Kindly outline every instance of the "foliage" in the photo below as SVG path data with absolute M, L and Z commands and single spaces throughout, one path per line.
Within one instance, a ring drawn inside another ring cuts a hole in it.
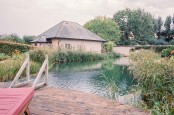
M 161 23 L 163 27 L 164 25 L 165 29 L 160 31 L 156 31 L 158 38 L 158 39 L 162 37 L 166 39 L 164 40 L 170 44 L 173 44 L 173 41 L 172 41 L 174 37 L 174 26 L 172 29 L 172 22 L 174 25 L 174 17 L 172 18 L 171 16 L 167 16 L 165 20 L 164 24 Z
M 169 49 L 163 49 L 161 53 L 161 56 L 164 57 L 168 57 L 170 54 L 171 50 Z
M 87 22 L 84 26 L 86 28 L 90 30 L 95 33 L 101 37 L 106 40 L 113 41 L 116 43 L 120 40 L 120 31 L 118 26 L 117 23 L 115 23 L 112 19 L 104 17 L 98 17 L 94 19 Z
M 169 43 L 169 44 L 174 45 L 174 39 L 172 39 Z
M 70 51 L 66 52 L 60 51 L 58 51 L 54 53 L 53 54 L 52 58 L 53 62 L 63 63 L 68 62 L 75 62 L 84 61 L 88 61 L 101 60 L 111 58 L 115 58 L 117 56 L 118 58 L 118 55 L 116 54 L 111 53 L 105 54 L 88 53 L 82 52 L 74 52 Z
M 124 67 L 126 66 L 122 66 L 114 65 L 113 62 L 115 60 L 108 60 L 102 63 L 102 73 L 98 79 L 99 79 L 103 80 L 100 82 L 105 83 L 106 83 L 107 87 L 108 88 L 112 98 L 117 98 L 116 94 L 117 95 L 123 95 L 127 93 L 128 89 L 130 89 L 133 84 L 136 84 L 135 80 L 133 79 L 131 74 L 129 70 L 128 72 L 128 66 Z M 124 83 L 124 88 L 123 86 Z
M 160 38 L 163 24 L 162 18 L 159 16 L 158 18 L 154 20 L 154 29 L 158 38 L 159 40 Z
M 44 50 L 40 49 L 36 48 L 38 49 L 30 50 L 29 52 L 31 60 L 35 62 L 43 63 L 44 59 L 45 61 L 45 56 L 46 52 Z
M 130 33 L 132 32 L 134 36 L 134 39 L 136 39 L 136 41 L 140 41 L 141 42 L 146 41 L 146 38 L 150 38 L 153 39 L 154 33 L 154 18 L 150 13 L 143 11 L 145 10 L 139 9 L 134 10 L 128 9 L 124 9 L 126 10 L 121 10 L 116 12 L 113 17 L 113 18 L 117 24 L 118 23 L 119 26 L 121 31 L 123 32 L 120 42 L 129 40 L 130 38 Z M 131 42 L 130 43 L 131 45 Z
M 105 45 L 105 48 L 106 52 L 112 52 L 113 50 L 114 43 L 112 41 L 108 41 Z
M 150 109 L 152 114 L 166 114 L 166 115 L 170 114 L 174 114 L 174 104 L 173 106 L 174 100 L 174 78 L 173 80 L 174 75 L 173 72 L 174 68 L 173 63 L 174 65 L 174 61 L 169 59 L 162 59 L 159 54 L 154 53 L 153 51 L 144 50 L 140 50 L 138 51 L 133 53 L 131 56 L 132 63 L 134 67 L 133 73 L 135 78 L 138 80 L 139 84 L 137 87 L 137 88 L 142 90 L 142 99 L 144 103 L 141 104 L 149 109 Z
M 16 59 L 9 59 L 2 61 L 0 61 L 0 69 L 1 67 L 0 72 L 0 81 L 2 81 L 13 80 L 15 76 L 19 70 L 21 66 L 24 61 L 24 57 L 26 56 L 22 55 L 21 54 L 20 58 Z M 30 69 L 31 67 L 30 71 L 31 73 L 35 73 L 39 71 L 40 67 L 40 64 L 39 64 L 35 62 L 31 61 L 30 66 L 31 66 Z M 25 73 L 25 71 L 23 74 L 24 77 Z
M 171 16 L 167 16 L 165 21 L 164 26 L 167 32 L 168 32 L 172 29 L 170 27 L 171 23 L 172 19 L 171 21 Z
M 7 41 L 0 41 L 0 52 L 5 53 L 3 54 L 11 55 L 16 51 L 18 51 L 22 53 L 29 51 L 31 49 L 33 49 L 33 46 L 28 45 L 24 44 L 11 42 Z
M 140 46 L 135 46 L 135 50 L 144 49 L 153 50 L 158 53 L 161 53 L 163 49 L 172 48 L 173 46 L 172 45 L 168 45 L 164 46 L 165 45 L 152 46 L 154 45 L 150 46 L 149 45 L 143 46 L 144 45 Z
M 7 34 L 9 35 L 5 34 L 4 35 L 0 35 L 0 40 L 11 41 L 11 42 L 24 43 L 25 41 L 24 40 L 20 38 L 21 37 L 16 34 Z
M 23 39 L 25 42 L 25 43 L 30 44 L 30 41 L 34 40 L 35 36 L 29 36 L 25 35 L 24 34 Z
M 52 63 L 58 63 L 73 62 L 90 61 L 100 60 L 112 58 L 116 58 L 120 56 L 119 55 L 115 53 L 112 52 L 104 54 L 93 53 L 89 52 L 85 52 L 69 51 L 61 51 L 57 50 L 49 51 L 41 49 L 34 49 L 36 50 L 32 50 L 28 53 L 30 53 L 30 57 L 32 61 L 38 62 L 41 63 L 43 62 L 45 58 L 45 54 L 48 54 L 49 56 L 49 62 Z
M 0 61 L 1 61 L 5 60 L 9 58 L 9 56 L 4 54 L 5 53 L 0 53 Z
M 168 57 L 173 55 L 173 53 L 172 53 L 174 50 L 174 46 L 167 48 L 162 50 L 161 55 L 163 57 Z
M 160 39 L 150 39 L 152 40 L 148 39 L 147 40 L 148 44 L 153 45 L 169 45 L 169 43 L 164 39 L 162 38 L 158 38 Z
M 160 17 L 158 17 L 157 22 L 158 26 L 157 24 L 157 32 L 160 32 L 163 24 L 162 18 Z

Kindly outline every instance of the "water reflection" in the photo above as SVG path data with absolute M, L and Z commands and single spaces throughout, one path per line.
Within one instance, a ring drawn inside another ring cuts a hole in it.
M 114 63 L 115 60 L 108 60 L 106 61 L 91 62 L 71 63 L 61 64 L 57 64 L 50 70 L 49 77 L 49 85 L 51 86 L 70 89 L 75 90 L 87 92 L 102 96 L 107 98 L 111 98 L 113 99 L 117 97 L 117 94 L 121 96 L 127 94 L 127 93 L 133 84 L 137 84 L 131 75 L 129 69 L 128 71 L 128 66 L 124 66 L 115 64 Z

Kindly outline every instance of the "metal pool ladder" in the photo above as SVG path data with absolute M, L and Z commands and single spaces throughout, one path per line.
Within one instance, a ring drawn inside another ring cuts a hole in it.
M 11 83 L 9 87 L 9 88 L 20 87 L 28 85 L 30 85 L 30 82 L 32 86 L 31 87 L 35 89 L 36 89 L 48 84 L 48 55 L 45 55 L 45 59 L 36 77 L 36 78 L 33 83 L 31 83 L 30 74 L 30 58 L 28 53 L 26 54 L 26 58 L 24 62 L 16 75 L 14 79 Z M 26 81 L 20 82 L 18 81 L 21 75 L 25 69 L 26 67 Z M 44 73 L 45 81 L 44 81 L 40 83 L 38 83 L 41 78 L 43 74 Z

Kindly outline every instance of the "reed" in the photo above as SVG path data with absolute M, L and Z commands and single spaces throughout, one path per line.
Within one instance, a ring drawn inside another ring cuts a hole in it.
M 0 61 L 0 81 L 2 81 L 13 80 L 14 78 L 21 66 L 24 61 L 24 58 L 20 59 L 9 59 L 2 61 Z M 39 71 L 41 65 L 35 62 L 31 61 L 30 65 L 31 67 L 30 66 L 31 70 L 31 74 L 35 73 Z M 25 72 L 23 72 L 22 76 L 26 75 L 25 74 Z
M 60 63 L 73 62 L 77 62 L 90 61 L 101 60 L 113 58 L 119 57 L 119 55 L 114 53 L 101 54 L 88 52 L 72 51 L 65 51 L 53 50 L 49 50 L 35 49 L 36 50 L 31 50 L 30 53 L 31 60 L 35 61 L 36 62 L 43 62 L 44 58 L 44 55 L 47 54 L 49 55 L 49 60 L 50 64 L 53 63 Z
M 134 67 L 133 73 L 135 78 L 139 81 L 138 82 L 137 88 L 142 90 L 142 98 L 143 102 L 142 104 L 145 108 L 150 109 L 151 113 L 154 114 L 163 114 L 167 115 L 170 114 L 174 114 L 174 65 L 174 61 L 171 59 L 165 59 L 160 57 L 160 55 L 152 51 L 148 50 L 140 50 L 138 51 L 133 53 L 131 56 L 132 63 Z

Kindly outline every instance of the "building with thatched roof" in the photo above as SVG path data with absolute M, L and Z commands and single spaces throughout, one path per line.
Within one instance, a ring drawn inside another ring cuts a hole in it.
M 103 42 L 106 42 L 102 38 L 93 33 L 77 23 L 73 22 L 65 21 L 63 21 L 58 24 L 54 26 L 48 30 L 37 36 L 35 40 L 31 41 L 32 44 L 36 46 L 43 47 L 53 48 L 57 49 L 72 50 L 79 50 L 89 52 L 101 53 L 102 45 Z

